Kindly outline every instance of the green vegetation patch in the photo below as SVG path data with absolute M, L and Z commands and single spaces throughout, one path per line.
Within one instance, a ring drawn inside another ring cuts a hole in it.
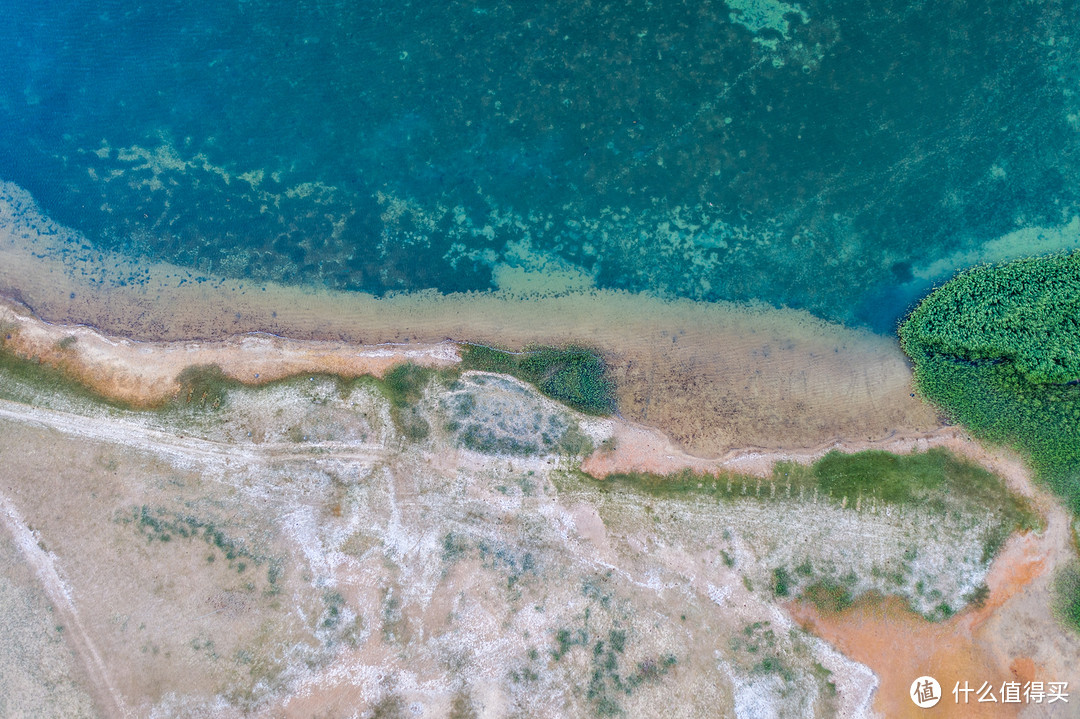
M 1060 570 L 1054 580 L 1054 609 L 1064 624 L 1074 630 L 1080 632 L 1080 566 L 1074 563 Z
M 734 653 L 737 665 L 745 672 L 752 674 L 776 674 L 786 683 L 794 682 L 796 676 L 785 660 L 775 631 L 769 621 L 759 621 L 745 626 L 741 633 L 730 637 L 728 641 L 730 650 Z
M 851 589 L 844 584 L 828 579 L 823 579 L 805 588 L 801 594 L 802 598 L 814 604 L 820 611 L 830 613 L 840 612 L 852 606 L 854 599 Z
M 901 344 L 914 363 L 915 380 L 920 392 L 955 421 L 966 425 L 978 438 L 1016 448 L 1028 455 L 1038 475 L 1063 497 L 1074 512 L 1080 511 L 1080 252 L 1021 260 L 1003 265 L 979 267 L 962 273 L 927 297 L 899 328 Z
M 383 382 L 385 393 L 392 406 L 398 408 L 403 408 L 416 403 L 422 398 L 424 390 L 430 381 L 438 374 L 436 370 L 420 366 L 409 362 L 395 366 L 384 375 Z
M 832 451 L 809 467 L 792 463 L 778 463 L 774 470 L 774 481 L 792 481 L 796 486 L 813 487 L 819 493 L 848 506 L 869 500 L 890 504 L 922 505 L 942 511 L 949 507 L 971 510 L 989 510 L 997 514 L 1009 528 L 1030 529 L 1038 526 L 1039 518 L 1023 498 L 1011 493 L 1000 478 L 977 464 L 956 455 L 944 448 L 933 448 L 926 451 L 900 455 L 874 450 L 848 454 Z
M 792 578 L 789 572 L 783 567 L 779 567 L 773 570 L 772 581 L 772 585 L 773 593 L 779 597 L 789 597 L 791 592 Z
M 440 399 L 439 406 L 448 419 L 443 426 L 458 446 L 484 454 L 525 456 L 556 453 L 567 456 L 586 456 L 594 450 L 592 440 L 572 417 L 562 410 L 552 411 L 537 399 L 534 393 L 507 379 L 478 377 L 451 384 L 449 394 Z
M 207 365 L 193 365 L 182 370 L 176 379 L 180 387 L 180 391 L 174 401 L 176 405 L 208 409 L 217 409 L 226 405 L 229 391 L 243 387 L 242 383 L 226 375 L 218 365 L 211 364 Z
M 557 663 L 573 651 L 587 652 L 591 664 L 586 696 L 598 716 L 618 716 L 624 714 L 619 697 L 631 696 L 640 685 L 657 683 L 679 663 L 673 654 L 645 658 L 634 663 L 626 660 L 628 635 L 624 629 L 610 628 L 606 634 L 590 631 L 586 622 L 583 626 L 575 629 L 564 628 L 557 631 L 554 638 L 555 646 L 550 652 L 551 659 Z
M 208 545 L 207 564 L 214 564 L 220 555 L 231 569 L 241 574 L 250 568 L 266 566 L 266 577 L 269 593 L 277 593 L 282 574 L 282 566 L 280 560 L 252 552 L 245 543 L 236 541 L 213 522 L 190 515 L 180 515 L 161 508 L 152 508 L 146 505 L 132 507 L 129 513 L 120 515 L 116 520 L 121 524 L 131 526 L 150 543 L 169 543 L 175 540 L 189 540 L 200 539 Z
M 564 348 L 545 347 L 535 348 L 517 354 L 477 345 L 467 345 L 463 351 L 461 369 L 507 374 L 534 385 L 541 393 L 586 414 L 598 416 L 610 415 L 616 410 L 615 387 L 603 358 L 597 353 L 587 349 L 573 346 Z
M 403 436 L 412 441 L 422 441 L 430 435 L 431 429 L 430 424 L 420 414 L 417 405 L 422 398 L 425 389 L 432 380 L 446 374 L 433 369 L 407 362 L 394 367 L 383 376 L 380 386 L 390 403 L 391 417 Z
M 1011 493 L 998 476 L 942 448 L 933 448 L 927 451 L 901 455 L 873 450 L 850 454 L 832 451 L 810 466 L 789 462 L 776 463 L 771 480 L 732 473 L 704 474 L 687 470 L 665 475 L 641 472 L 609 474 L 604 480 L 587 479 L 608 491 L 625 489 L 665 498 L 698 496 L 726 500 L 756 498 L 764 500 L 799 499 L 827 501 L 849 509 L 856 509 L 869 502 L 923 506 L 941 512 L 956 509 L 993 512 L 1010 532 L 1014 528 L 1025 530 L 1038 526 L 1039 518 L 1024 499 Z
M 12 330 L 6 330 L 0 325 L 0 397 L 21 401 L 29 400 L 27 389 L 31 395 L 36 392 L 66 396 L 72 399 L 100 403 L 117 408 L 128 409 L 129 404 L 110 399 L 98 393 L 63 370 L 44 363 L 35 358 L 27 358 L 17 355 L 7 343 Z

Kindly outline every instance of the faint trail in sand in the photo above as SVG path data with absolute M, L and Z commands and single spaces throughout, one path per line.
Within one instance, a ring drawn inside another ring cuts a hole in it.
M 53 555 L 42 548 L 33 532 L 26 524 L 17 510 L 6 497 L 0 495 L 0 520 L 40 582 L 49 599 L 64 622 L 64 626 L 73 630 L 65 634 L 69 645 L 80 659 L 89 679 L 88 688 L 106 717 L 128 717 L 134 714 L 127 708 L 111 680 L 104 661 L 83 626 L 75 606 L 71 590 L 57 571 Z
M 187 459 L 196 458 L 211 460 L 235 460 L 239 462 L 278 462 L 296 460 L 336 459 L 365 462 L 381 461 L 386 455 L 386 450 L 379 445 L 354 443 L 306 443 L 302 445 L 287 443 L 271 443 L 238 447 L 228 443 L 176 434 L 143 426 L 139 424 L 102 416 L 90 417 L 0 399 L 0 418 L 48 428 L 85 439 L 108 442 Z
M 89 417 L 0 399 L 0 419 L 43 427 L 83 439 L 125 446 L 135 449 L 184 459 L 234 463 L 238 466 L 254 463 L 271 463 L 336 459 L 372 463 L 382 459 L 387 452 L 379 446 L 339 443 L 306 444 L 301 447 L 287 444 L 269 444 L 252 447 L 238 447 L 221 442 L 178 435 L 105 416 Z M 56 557 L 44 549 L 13 503 L 0 494 L 0 521 L 11 536 L 70 632 L 64 635 L 87 673 L 89 688 L 105 717 L 133 717 L 111 679 L 106 664 L 84 627 L 77 612 L 72 591 L 58 571 Z

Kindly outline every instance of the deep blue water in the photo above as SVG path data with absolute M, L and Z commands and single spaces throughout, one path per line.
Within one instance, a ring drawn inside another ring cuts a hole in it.
M 806 2 L 784 8 L 780 2 L 633 1 L 623 3 L 393 2 L 9 2 L 0 26 L 0 177 L 28 188 L 52 217 L 82 231 L 99 246 L 232 275 L 378 292 L 432 288 L 448 291 L 493 288 L 499 266 L 572 270 L 596 285 L 706 300 L 763 300 L 886 331 L 931 284 L 922 268 L 1024 227 L 1061 225 L 1080 210 L 1080 9 L 1076 2 Z

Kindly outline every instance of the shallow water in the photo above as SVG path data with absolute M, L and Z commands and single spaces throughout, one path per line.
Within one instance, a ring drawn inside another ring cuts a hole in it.
M 802 2 L 772 0 L 688 3 L 667 0 L 618 4 L 473 2 L 330 3 L 28 2 L 7 3 L 0 44 L 0 177 L 30 190 L 49 216 L 84 233 L 90 247 L 183 265 L 201 273 L 379 293 L 434 288 L 444 292 L 498 288 L 548 292 L 595 287 L 705 300 L 759 300 L 890 333 L 898 317 L 933 284 L 970 263 L 1077 245 L 1080 207 L 1080 60 L 1073 29 L 1077 3 Z
M 356 344 L 407 343 L 413 347 L 455 340 L 519 349 L 532 345 L 586 345 L 601 349 L 618 387 L 618 405 L 624 417 L 660 428 L 678 445 L 700 456 L 716 456 L 736 447 L 814 447 L 844 437 L 873 441 L 919 434 L 939 425 L 933 409 L 915 397 L 907 364 L 894 339 L 825 322 L 804 311 L 729 303 L 658 299 L 652 295 L 607 290 L 530 297 L 505 293 L 415 293 L 379 298 L 364 293 L 320 290 L 198 274 L 170 263 L 133 262 L 121 255 L 94 251 L 82 236 L 41 216 L 26 193 L 10 184 L 0 184 L 0 296 L 10 297 L 61 328 L 30 355 L 48 354 L 73 324 L 90 324 L 106 333 L 101 342 L 114 343 L 117 335 L 140 341 L 194 340 L 192 347 L 257 331 L 303 340 L 322 340 L 347 355 Z M 205 357 L 191 362 L 223 362 Z

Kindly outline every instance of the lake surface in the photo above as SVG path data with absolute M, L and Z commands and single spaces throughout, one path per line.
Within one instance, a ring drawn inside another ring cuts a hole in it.
M 932 284 L 973 263 L 1078 246 L 1080 237 L 1080 69 L 1077 3 L 813 2 L 789 4 L 775 0 L 514 3 L 482 0 L 471 2 L 57 2 L 6 2 L 0 46 L 0 178 L 27 188 L 50 217 L 83 233 L 91 247 L 228 276 L 368 292 L 502 290 L 554 293 L 598 287 L 701 300 L 757 300 L 811 311 L 823 318 L 891 334 L 897 320 Z

